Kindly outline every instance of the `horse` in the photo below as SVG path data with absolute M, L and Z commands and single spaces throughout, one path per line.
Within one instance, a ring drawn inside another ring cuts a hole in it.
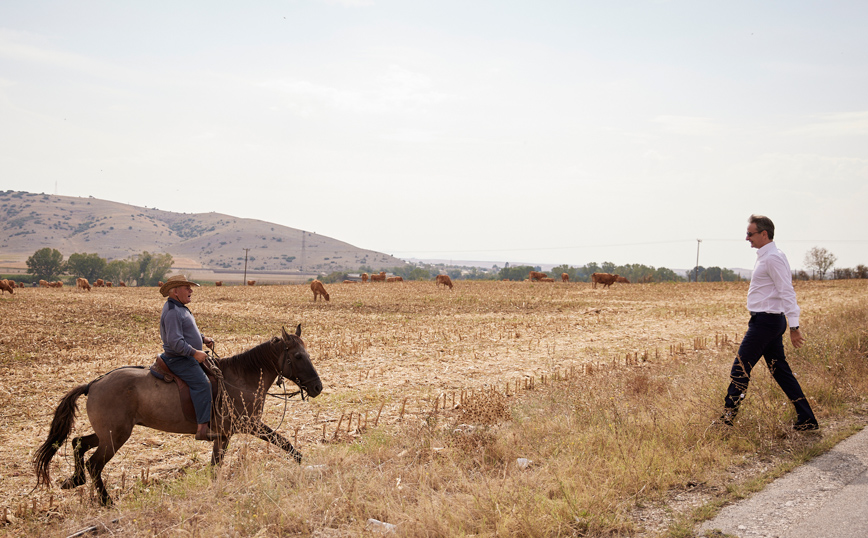
M 77 386 L 66 393 L 55 411 L 47 438 L 37 451 L 33 459 L 38 485 L 50 486 L 49 469 L 51 459 L 64 444 L 72 429 L 78 409 L 76 399 L 87 394 L 87 415 L 94 433 L 72 439 L 75 472 L 60 485 L 63 490 L 85 485 L 87 471 L 99 496 L 100 503 L 105 506 L 112 503 L 101 476 L 103 468 L 130 436 L 134 426 L 139 425 L 171 433 L 196 434 L 197 424 L 184 417 L 177 386 L 155 378 L 145 367 L 128 366 L 113 370 L 88 383 Z M 234 356 L 214 360 L 220 378 L 218 395 L 212 409 L 211 430 L 219 435 L 213 442 L 211 465 L 220 465 L 232 435 L 236 433 L 251 434 L 284 450 L 300 464 L 302 456 L 287 439 L 261 421 L 267 389 L 281 376 L 295 382 L 302 396 L 317 397 L 322 391 L 322 383 L 301 338 L 301 327 L 299 323 L 293 336 L 282 327 L 282 334 Z M 83 456 L 94 447 L 95 451 L 85 465 Z

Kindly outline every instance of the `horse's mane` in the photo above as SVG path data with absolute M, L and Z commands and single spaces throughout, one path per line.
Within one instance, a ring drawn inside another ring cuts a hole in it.
M 219 359 L 218 364 L 221 370 L 230 370 L 235 373 L 242 374 L 249 371 L 264 370 L 269 370 L 278 373 L 275 361 L 277 354 L 274 350 L 275 346 L 282 340 L 278 337 L 272 337 L 272 338 L 252 348 L 230 357 Z

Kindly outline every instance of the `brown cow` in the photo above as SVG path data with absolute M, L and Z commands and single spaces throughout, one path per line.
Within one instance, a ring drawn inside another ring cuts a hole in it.
M 42 287 L 49 287 L 49 283 L 46 281 L 42 279 L 40 279 L 39 282 L 39 286 Z
M 19 287 L 23 287 L 18 285 L 14 280 L 10 279 L 5 279 L 7 284 L 12 288 Z
M 443 285 L 448 286 L 450 290 L 453 289 L 453 284 L 450 277 L 446 275 L 441 274 L 436 276 L 436 286 Z
M 546 273 L 534 271 L 530 271 L 529 274 L 529 280 L 532 281 L 537 281 L 539 280 L 547 277 Z
M 389 283 L 398 282 L 403 282 L 403 278 L 400 276 L 392 276 L 394 277 L 390 277 L 386 278 L 386 282 L 391 282 Z
M 545 277 L 540 279 L 539 280 L 539 281 L 544 282 L 554 282 L 554 279 L 549 277 Z
M 631 282 L 625 277 L 621 276 L 617 276 L 616 282 L 620 283 L 624 283 L 628 284 Z
M 84 290 L 91 291 L 91 286 L 88 281 L 87 279 L 79 277 L 76 281 L 76 287 Z
M 610 287 L 613 283 L 617 281 L 618 275 L 614 275 L 607 273 L 593 273 L 591 277 L 593 284 L 594 289 L 598 283 L 603 285 L 605 289 L 606 288 Z
M 247 283 L 248 286 L 254 286 L 256 281 L 254 280 L 248 280 Z
M 102 279 L 97 279 L 94 284 L 94 287 L 104 287 L 105 285 L 105 281 Z
M 215 281 L 215 286 L 219 287 L 223 285 L 223 282 L 221 281 Z
M 569 274 L 567 273 L 562 273 L 561 278 L 563 283 L 564 282 L 569 282 Z
M 1 296 L 3 292 L 7 291 L 11 294 L 14 294 L 13 287 L 9 285 L 8 281 L 6 280 L 0 280 L 0 294 Z
M 118 285 L 120 287 L 125 287 L 127 286 L 125 282 L 124 281 L 120 281 Z
M 385 282 L 386 280 L 386 274 L 385 272 L 381 272 L 378 274 L 374 274 L 370 275 L 370 279 L 372 283 L 375 282 Z
M 110 288 L 114 285 L 113 284 L 111 281 L 107 281 L 106 283 L 105 281 L 105 286 L 109 288 Z
M 313 292 L 314 296 L 315 303 L 320 295 L 324 297 L 325 301 L 329 301 L 330 297 L 324 287 L 322 282 L 318 280 L 312 280 L 310 287 Z
M 367 273 L 362 273 L 361 276 L 362 283 L 367 283 L 369 276 Z
M 354 284 L 359 282 L 352 280 L 343 280 L 342 284 Z

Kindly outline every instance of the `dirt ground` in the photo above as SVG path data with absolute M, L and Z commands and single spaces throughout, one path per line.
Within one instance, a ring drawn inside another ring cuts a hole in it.
M 385 425 L 397 420 L 402 409 L 411 416 L 431 407 L 436 397 L 458 398 L 461 392 L 483 387 L 513 390 L 532 378 L 535 382 L 587 366 L 610 367 L 636 361 L 664 362 L 699 349 L 721 355 L 721 376 L 728 375 L 728 361 L 746 326 L 745 298 L 748 283 L 650 284 L 615 285 L 608 290 L 581 283 L 477 282 L 457 281 L 453 290 L 437 287 L 433 281 L 384 284 L 335 284 L 327 286 L 332 300 L 314 302 L 309 286 L 197 287 L 190 306 L 203 333 L 216 339 L 219 356 L 231 356 L 301 323 L 305 343 L 324 384 L 322 396 L 308 401 L 293 400 L 286 408 L 277 398 L 267 404 L 265 422 L 294 440 L 301 452 L 311 453 L 353 412 L 354 420 Z M 35 502 L 72 503 L 80 493 L 41 488 L 34 492 L 35 478 L 31 463 L 34 451 L 44 439 L 55 407 L 66 390 L 122 365 L 148 365 L 160 350 L 159 315 L 163 300 L 156 288 L 95 288 L 89 292 L 67 287 L 60 289 L 25 288 L 0 297 L 0 484 L 0 511 Z M 210 457 L 210 445 L 185 436 L 138 428 L 104 473 L 111 494 L 117 496 L 122 476 L 152 475 L 170 479 L 189 466 L 202 466 Z M 864 300 L 868 292 L 866 281 L 796 283 L 805 335 L 811 339 L 811 318 Z M 61 480 L 71 473 L 71 455 L 67 445 L 52 462 L 52 480 Z M 231 450 L 270 450 L 264 442 L 240 436 Z M 84 412 L 77 418 L 76 436 L 89 430 Z

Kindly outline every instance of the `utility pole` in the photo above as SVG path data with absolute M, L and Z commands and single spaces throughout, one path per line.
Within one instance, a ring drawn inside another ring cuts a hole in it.
M 695 274 L 694 278 L 695 282 L 698 282 L 699 252 L 700 244 L 702 240 L 701 239 L 697 239 L 697 251 L 696 264 L 694 272 Z
M 248 254 L 249 248 L 244 248 L 245 253 L 244 272 L 244 278 L 242 284 L 242 285 L 246 285 L 247 283 L 246 272 L 247 274 L 247 268 Z

